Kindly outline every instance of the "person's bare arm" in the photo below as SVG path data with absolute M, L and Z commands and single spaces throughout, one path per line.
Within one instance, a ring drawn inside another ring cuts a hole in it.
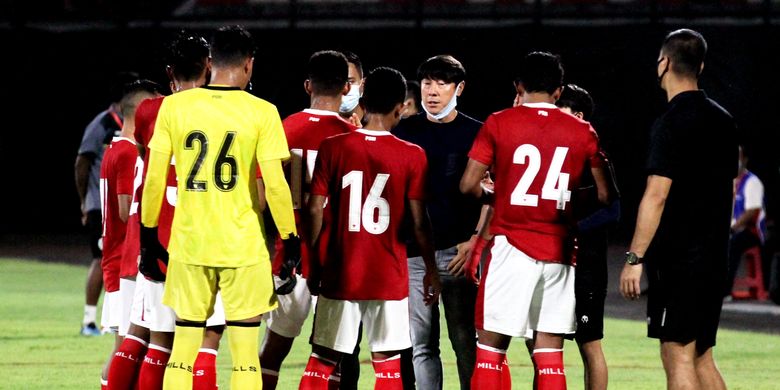
M 646 188 L 639 207 L 635 230 L 629 251 L 634 252 L 639 257 L 644 257 L 647 250 L 658 228 L 672 182 L 671 178 L 655 175 L 650 175 L 647 180 Z M 643 264 L 633 265 L 625 264 L 620 279 L 620 287 L 622 295 L 628 299 L 637 299 L 640 294 L 640 282 L 643 269 Z
M 605 168 L 597 167 L 593 167 L 591 170 L 591 174 L 595 182 L 597 193 L 598 199 L 601 203 L 605 205 L 609 204 L 610 199 L 613 194 L 610 194 L 610 186 L 608 176 L 608 172 Z
M 83 215 L 81 223 L 86 224 L 86 211 L 84 207 L 88 185 L 90 169 L 95 157 L 90 154 L 79 154 L 76 158 L 74 166 L 75 185 L 80 199 L 81 210 Z
M 118 207 L 118 211 L 120 219 L 125 223 L 128 221 L 132 199 L 132 195 L 128 194 L 117 194 Z
M 265 211 L 267 207 L 267 204 L 265 192 L 265 186 L 262 178 L 257 178 L 256 181 L 256 186 L 258 194 L 258 198 L 260 211 L 261 213 Z
M 447 271 L 452 275 L 457 277 L 463 275 L 465 272 L 464 266 L 467 260 L 471 255 L 477 236 L 482 229 L 488 222 L 488 214 L 493 212 L 492 211 L 491 207 L 487 205 L 483 205 L 481 209 L 480 216 L 474 233 L 468 241 L 463 242 L 456 245 L 457 253 L 447 265 Z
M 470 194 L 480 199 L 483 195 L 483 190 L 481 183 L 488 169 L 488 166 L 473 159 L 469 159 L 466 169 L 460 181 L 460 191 L 465 194 Z
M 313 248 L 317 241 L 322 228 L 323 214 L 323 208 L 326 198 L 325 196 L 312 194 L 309 199 L 308 204 L 308 231 L 309 243 Z
M 438 269 L 435 262 L 435 253 L 432 238 L 432 230 L 425 206 L 423 201 L 419 200 L 411 199 L 409 201 L 411 214 L 413 222 L 414 237 L 417 244 L 421 251 L 422 257 L 426 268 L 426 272 L 423 279 L 424 299 L 425 304 L 429 305 L 438 301 L 439 294 L 441 290 L 441 285 L 438 274 Z
M 761 210 L 757 208 L 747 210 L 736 220 L 734 225 L 730 228 L 734 232 L 738 232 L 743 230 L 754 226 L 759 214 Z

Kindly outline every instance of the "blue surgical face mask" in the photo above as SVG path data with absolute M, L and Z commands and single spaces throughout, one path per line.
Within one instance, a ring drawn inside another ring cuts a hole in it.
M 430 116 L 439 121 L 446 117 L 456 108 L 457 104 L 457 95 L 460 89 L 460 85 L 456 86 L 456 90 L 451 99 L 448 103 L 438 114 L 431 114 L 423 103 L 422 105 L 423 110 Z
M 360 96 L 360 84 L 351 84 L 348 94 L 342 97 L 342 101 L 339 110 L 340 113 L 349 113 L 353 111 L 357 106 L 359 102 Z

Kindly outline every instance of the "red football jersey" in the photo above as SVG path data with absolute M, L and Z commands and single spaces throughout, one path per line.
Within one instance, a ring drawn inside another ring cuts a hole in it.
M 103 226 L 102 245 L 103 255 L 101 263 L 103 274 L 105 290 L 110 293 L 119 290 L 119 278 L 122 254 L 126 231 L 126 223 L 119 218 L 118 195 L 132 195 L 135 163 L 138 155 L 135 142 L 127 138 L 115 137 L 109 147 L 105 152 L 101 166 L 100 185 Z
M 144 100 L 137 108 L 135 120 L 136 122 L 135 137 L 136 141 L 144 145 L 145 151 L 143 170 L 143 177 L 145 179 L 150 151 L 148 144 L 152 137 L 158 113 L 164 97 L 159 97 Z M 158 225 L 158 237 L 163 246 L 167 248 L 169 240 L 177 196 L 177 178 L 175 170 L 175 161 L 172 159 L 167 178 L 167 187 L 165 199 L 161 207 Z M 135 193 L 133 203 L 135 205 L 140 205 L 143 188 L 143 180 Z M 136 206 L 139 213 L 140 209 Z
M 505 235 L 511 244 L 532 258 L 542 261 L 569 263 L 573 246 L 570 233 L 574 222 L 572 216 L 571 191 L 579 186 L 584 171 L 595 166 L 602 166 L 603 161 L 600 155 L 597 135 L 589 124 L 561 111 L 555 105 L 544 103 L 524 105 L 492 114 L 483 125 L 474 142 L 468 157 L 493 168 L 495 187 L 495 210 L 491 225 L 491 232 L 498 235 Z
M 285 167 L 285 174 L 291 190 L 294 211 L 298 234 L 305 240 L 306 233 L 301 224 L 300 209 L 305 206 L 310 192 L 309 189 L 320 144 L 326 138 L 355 130 L 357 127 L 342 119 L 337 113 L 328 111 L 312 109 L 306 109 L 301 112 L 288 116 L 283 122 L 284 129 L 291 156 L 289 163 Z M 273 264 L 273 272 L 278 276 L 284 257 L 284 250 L 281 239 L 277 234 Z M 309 262 L 308 247 L 304 245 L 301 249 L 302 276 L 308 278 Z
M 328 197 L 331 210 L 331 219 L 328 224 L 323 223 L 323 232 L 328 239 L 321 277 L 321 294 L 327 298 L 349 300 L 398 300 L 408 297 L 408 277 L 406 247 L 401 235 L 402 223 L 409 199 L 424 200 L 427 165 L 425 153 L 419 146 L 400 140 L 388 132 L 359 129 L 350 133 L 329 138 L 321 143 L 311 187 L 311 193 Z
M 133 197 L 128 217 L 125 241 L 123 245 L 123 251 L 120 270 L 120 277 L 132 277 L 137 275 L 138 271 L 138 264 L 140 252 L 140 220 L 138 212 L 139 206 L 139 202 L 135 199 L 138 195 L 138 190 L 141 186 L 143 178 L 144 167 L 144 163 L 140 156 L 137 156 L 134 169 L 133 192 Z

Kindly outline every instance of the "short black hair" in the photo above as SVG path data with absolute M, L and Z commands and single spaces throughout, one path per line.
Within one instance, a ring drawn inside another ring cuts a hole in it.
M 404 102 L 406 95 L 406 82 L 404 76 L 397 70 L 387 67 L 378 67 L 369 73 L 364 82 L 364 88 L 362 100 L 367 113 L 388 114 L 399 104 Z
M 245 60 L 254 56 L 255 50 L 255 43 L 250 33 L 244 27 L 237 25 L 224 26 L 215 31 L 210 41 L 212 62 L 215 66 L 234 66 L 241 65 Z
M 702 35 L 694 30 L 686 29 L 680 29 L 669 33 L 665 38 L 661 50 L 662 54 L 670 58 L 672 65 L 671 69 L 674 73 L 685 76 L 694 78 L 698 78 L 707 50 L 707 45 L 706 41 Z
M 559 99 L 556 102 L 556 106 L 563 108 L 565 107 L 570 108 L 572 112 L 581 112 L 584 120 L 589 120 L 594 110 L 594 102 L 588 91 L 574 84 L 566 84 Z
M 209 45 L 205 38 L 195 34 L 190 33 L 184 30 L 180 30 L 169 43 L 167 52 L 166 65 L 170 66 L 174 77 L 178 80 L 187 81 L 197 80 L 203 73 L 207 66 L 207 61 L 210 51 Z
M 139 103 L 143 100 L 151 96 L 157 95 L 162 93 L 162 86 L 156 82 L 146 79 L 140 79 L 126 85 L 123 91 L 123 96 L 119 103 L 120 109 L 122 116 L 126 118 L 134 114 Z
M 363 69 L 361 60 L 360 59 L 358 55 L 353 52 L 349 51 L 342 51 L 342 53 L 346 58 L 348 63 L 350 63 L 354 64 L 359 74 L 360 78 L 363 78 Z
M 348 79 L 348 66 L 347 59 L 341 52 L 330 50 L 322 50 L 314 53 L 309 60 L 307 73 L 313 93 L 329 96 L 340 95 Z
M 422 81 L 423 79 L 436 80 L 440 80 L 446 83 L 459 83 L 465 80 L 466 72 L 461 62 L 450 55 L 437 55 L 426 60 L 418 67 L 417 74 L 418 80 Z
M 109 98 L 112 103 L 118 103 L 124 95 L 127 85 L 140 79 L 139 73 L 132 71 L 120 71 L 111 76 L 109 83 Z
M 406 89 L 406 99 L 412 98 L 418 110 L 421 109 L 421 89 L 419 82 L 412 80 L 407 80 L 406 83 L 407 88 Z
M 526 92 L 544 92 L 551 94 L 557 89 L 561 87 L 563 83 L 564 70 L 559 56 L 546 52 L 537 52 L 528 53 L 521 62 L 516 80 L 521 80 L 524 88 Z

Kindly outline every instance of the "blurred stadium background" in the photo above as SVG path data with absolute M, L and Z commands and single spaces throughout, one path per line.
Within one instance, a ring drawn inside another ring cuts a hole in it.
M 282 117 L 304 108 L 308 102 L 302 87 L 306 60 L 313 51 L 323 49 L 352 50 L 362 58 L 366 71 L 378 65 L 394 66 L 413 79 L 417 65 L 432 54 L 451 53 L 463 62 L 468 72 L 467 87 L 458 109 L 479 119 L 510 105 L 514 94 L 512 83 L 516 61 L 530 50 L 547 50 L 561 55 L 566 69 L 566 82 L 574 82 L 590 90 L 597 104 L 593 122 L 615 163 L 624 198 L 624 223 L 615 236 L 624 240 L 631 234 L 636 207 L 644 185 L 643 164 L 649 127 L 666 102 L 655 80 L 655 62 L 662 37 L 674 28 L 689 27 L 700 30 L 711 45 L 701 86 L 736 117 L 743 139 L 752 151 L 750 167 L 766 183 L 770 220 L 777 214 L 780 119 L 776 112 L 776 91 L 780 90 L 780 59 L 774 54 L 780 43 L 780 1 L 758 0 L 684 1 L 660 0 L 443 0 L 373 0 L 351 1 L 309 0 L 91 0 L 35 1 L 7 0 L 0 4 L 0 44 L 3 48 L 2 72 L 5 84 L 1 90 L 5 126 L 0 135 L 0 162 L 6 169 L 3 198 L 8 206 L 0 219 L 0 235 L 36 233 L 72 233 L 80 231 L 78 198 L 74 186 L 72 166 L 85 125 L 108 104 L 108 78 L 118 70 L 135 70 L 145 77 L 168 85 L 161 60 L 164 42 L 176 29 L 185 28 L 205 34 L 221 25 L 239 23 L 251 28 L 259 45 L 252 92 L 278 105 Z

